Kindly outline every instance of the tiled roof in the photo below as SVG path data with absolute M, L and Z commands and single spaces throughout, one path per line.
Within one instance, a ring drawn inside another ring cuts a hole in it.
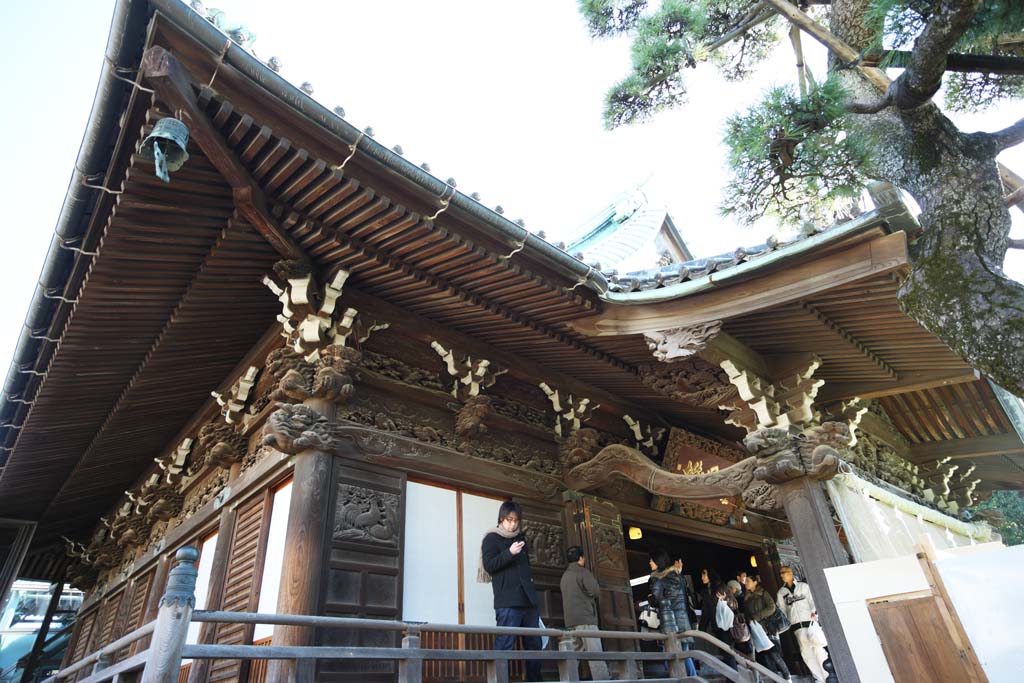
M 610 291 L 623 294 L 661 288 L 706 277 L 710 274 L 728 269 L 747 262 L 755 261 L 773 253 L 780 255 L 795 249 L 810 238 L 819 235 L 828 238 L 832 232 L 838 235 L 874 216 L 876 212 L 863 213 L 859 218 L 833 224 L 823 228 L 807 226 L 793 238 L 781 240 L 773 236 L 760 244 L 738 248 L 731 252 L 658 267 L 624 273 L 611 270 L 601 270 L 608 282 Z

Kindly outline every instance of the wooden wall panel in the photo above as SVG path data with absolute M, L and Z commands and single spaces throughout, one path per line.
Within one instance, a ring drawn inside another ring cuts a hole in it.
M 104 599 L 100 607 L 96 626 L 93 632 L 93 636 L 89 651 L 92 651 L 112 642 L 115 638 L 117 622 L 121 607 L 126 591 L 123 589 Z
M 269 526 L 270 496 L 266 494 L 257 497 L 238 509 L 231 541 L 221 609 L 225 611 L 249 612 L 256 610 Z M 238 660 L 214 660 L 211 665 L 208 679 L 209 683 L 235 682 L 243 680 L 249 663 Z M 214 642 L 225 645 L 243 645 L 252 643 L 253 626 L 242 624 L 220 624 Z
M 321 615 L 399 620 L 402 614 L 402 555 L 404 539 L 405 496 L 406 478 L 404 473 L 336 458 L 333 463 L 331 502 L 331 514 L 328 519 L 326 562 L 321 600 Z M 372 681 L 394 681 L 398 665 L 388 661 L 339 661 L 321 661 L 316 680 L 329 683 L 368 683 Z M 400 647 L 400 633 L 349 629 L 332 629 L 318 632 L 317 643 L 330 646 Z
M 120 637 L 142 626 L 145 608 L 155 572 L 155 568 L 145 573 L 133 580 L 129 588 L 130 598 L 124 601 L 124 619 L 118 635 Z M 128 648 L 124 648 L 117 653 L 115 659 L 119 661 L 138 649 L 137 643 Z
M 79 615 L 76 626 L 72 642 L 68 649 L 70 656 L 66 658 L 65 665 L 77 662 L 90 653 L 89 647 L 91 643 L 97 617 L 99 613 L 99 608 L 94 608 L 93 610 L 83 615 Z

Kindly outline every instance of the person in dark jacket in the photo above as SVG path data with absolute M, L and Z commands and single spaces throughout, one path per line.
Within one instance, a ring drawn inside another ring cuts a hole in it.
M 771 616 L 777 608 L 775 601 L 762 587 L 759 575 L 750 573 L 746 578 L 746 595 L 743 609 L 749 623 L 757 620 L 763 626 L 764 620 Z M 756 660 L 764 666 L 789 681 L 790 673 L 781 655 L 781 645 L 777 634 L 767 634 L 773 645 L 770 649 L 762 651 L 756 653 Z
M 560 581 L 565 627 L 571 631 L 598 630 L 598 611 L 600 587 L 596 579 L 590 571 L 585 568 L 585 557 L 581 546 L 571 546 L 567 552 L 568 565 Z M 601 639 L 589 637 L 585 638 L 573 636 L 572 640 L 574 651 L 603 652 Z M 592 680 L 609 680 L 607 663 L 603 661 L 588 660 Z
M 663 633 L 681 633 L 692 629 L 687 608 L 686 588 L 681 575 L 681 562 L 674 562 L 666 551 L 658 550 L 650 555 L 650 567 L 652 571 L 649 582 L 649 586 L 657 608 Z M 685 663 L 688 676 L 696 676 L 696 671 L 692 659 L 686 658 Z M 692 638 L 681 638 L 681 647 L 685 650 L 691 649 Z
M 521 531 L 522 512 L 520 506 L 512 501 L 506 501 L 500 506 L 497 526 L 485 533 L 482 541 L 478 581 L 492 583 L 496 621 L 498 627 L 514 627 L 539 628 L 539 600 L 533 583 L 525 537 Z M 527 660 L 525 666 L 528 681 L 541 681 L 541 665 L 539 660 Z M 494 649 L 499 650 L 511 650 L 515 648 L 516 636 L 502 635 L 495 638 Z M 540 636 L 523 636 L 521 640 L 525 650 L 540 650 L 542 646 Z

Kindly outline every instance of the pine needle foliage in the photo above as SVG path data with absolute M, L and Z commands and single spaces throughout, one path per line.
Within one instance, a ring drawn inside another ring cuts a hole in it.
M 578 0 L 579 10 L 587 23 L 588 28 L 592 36 L 597 38 L 613 36 L 632 30 L 636 25 L 647 6 L 647 0 Z
M 844 126 L 848 115 L 844 107 L 845 94 L 836 82 L 830 79 L 813 88 L 804 99 L 791 87 L 779 87 L 769 90 L 761 102 L 729 118 L 726 125 L 725 141 L 729 149 L 728 161 L 733 177 L 726 189 L 721 208 L 723 214 L 732 216 L 744 223 L 752 223 L 767 215 L 791 224 L 809 218 L 808 211 L 824 207 L 837 207 L 858 197 L 867 180 L 862 169 L 866 156 L 865 148 L 854 137 L 845 135 Z

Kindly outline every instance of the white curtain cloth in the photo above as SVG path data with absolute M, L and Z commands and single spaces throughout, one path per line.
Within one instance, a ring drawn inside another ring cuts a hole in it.
M 904 556 L 915 553 L 920 537 L 925 534 L 930 537 L 936 548 L 941 549 L 974 544 L 999 539 L 987 524 L 964 522 L 901 497 L 851 473 L 841 473 L 827 483 L 829 494 L 844 529 L 855 561 L 859 563 Z

